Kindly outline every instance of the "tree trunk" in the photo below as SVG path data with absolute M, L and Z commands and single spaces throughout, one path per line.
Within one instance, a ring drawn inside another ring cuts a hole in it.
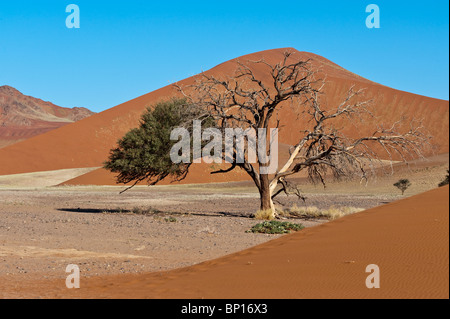
M 260 177 L 260 190 L 259 188 L 260 196 L 260 201 L 261 203 L 260 208 L 262 211 L 271 210 L 271 219 L 275 219 L 276 217 L 276 213 L 274 205 L 272 199 L 272 194 L 269 183 L 269 176 L 266 174 L 261 174 Z

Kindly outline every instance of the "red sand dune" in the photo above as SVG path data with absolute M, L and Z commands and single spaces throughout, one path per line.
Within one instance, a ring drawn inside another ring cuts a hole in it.
M 186 178 L 180 181 L 175 181 L 169 177 L 158 183 L 158 185 L 183 184 L 221 183 L 232 181 L 246 181 L 251 179 L 242 169 L 236 169 L 226 174 L 210 174 L 218 168 L 210 165 L 212 164 L 205 164 L 195 164 L 191 166 L 189 173 Z M 90 172 L 61 183 L 60 186 L 65 185 L 95 185 L 99 186 L 104 185 L 116 185 L 115 175 L 105 169 L 101 168 Z M 137 185 L 147 185 L 146 181 L 141 182 Z M 226 168 L 225 164 L 220 167 Z M 126 184 L 131 186 L 132 183 Z
M 137 126 L 140 116 L 146 107 L 164 99 L 168 99 L 177 93 L 173 86 L 167 86 L 80 121 L 0 150 L 0 175 L 73 168 L 102 166 L 103 161 L 107 159 L 110 149 L 116 145 L 117 140 L 132 128 Z M 234 74 L 237 66 L 236 61 L 259 60 L 264 58 L 266 62 L 273 64 L 281 61 L 284 51 L 289 50 L 293 52 L 292 59 L 303 60 L 310 58 L 315 66 L 320 68 L 327 76 L 326 92 L 328 105 L 335 105 L 340 102 L 351 85 L 361 88 L 366 88 L 366 98 L 375 100 L 377 113 L 381 121 L 388 123 L 404 114 L 424 119 L 426 127 L 434 138 L 433 142 L 437 145 L 437 153 L 448 153 L 449 115 L 448 101 L 434 99 L 392 89 L 360 77 L 317 55 L 292 49 L 276 49 L 251 54 L 221 64 L 206 72 L 217 77 Z M 289 107 L 285 107 L 280 115 L 281 121 L 285 126 L 280 133 L 280 143 L 295 144 L 296 133 L 305 124 Z M 101 178 L 101 183 L 114 183 L 113 176 L 108 176 L 108 172 L 96 171 L 70 183 L 79 184 L 99 184 L 97 178 Z M 239 180 L 245 176 L 238 172 L 224 177 L 212 176 L 202 173 L 206 180 L 200 179 L 199 175 L 191 178 L 198 182 L 220 179 L 227 180 Z M 264 67 L 260 65 L 253 70 L 267 79 Z M 195 76 L 179 82 L 181 86 L 193 83 Z M 198 172 L 204 172 L 208 165 L 196 168 Z M 346 127 L 350 134 L 356 128 Z
M 0 148 L 22 141 L 79 120 L 89 116 L 94 113 L 84 108 L 68 108 L 60 107 L 48 102 L 29 96 L 24 95 L 16 89 L 9 86 L 0 86 Z
M 295 233 L 231 255 L 189 267 L 166 272 L 134 275 L 123 275 L 81 279 L 81 290 L 66 290 L 64 280 L 51 282 L 47 281 L 32 282 L 25 289 L 28 294 L 43 292 L 42 297 L 56 298 L 196 298 L 242 299 L 249 298 L 405 298 L 449 298 L 449 187 L 445 186 L 416 196 L 375 208 Z M 380 288 L 367 289 L 365 282 L 368 275 L 365 271 L 368 264 L 377 264 L 380 270 Z
M 0 127 L 0 148 L 8 146 L 30 138 L 35 136 L 40 135 L 68 124 L 71 122 L 52 122 L 40 121 L 34 120 L 32 126 L 9 125 L 8 127 Z

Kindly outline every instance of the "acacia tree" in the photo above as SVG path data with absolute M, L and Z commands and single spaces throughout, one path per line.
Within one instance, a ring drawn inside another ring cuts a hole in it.
M 104 167 L 114 173 L 119 173 L 116 177 L 117 182 L 125 184 L 133 183 L 130 187 L 126 188 L 123 192 L 131 188 L 141 181 L 146 181 L 150 185 L 154 185 L 169 176 L 177 180 L 185 179 L 192 161 L 177 163 L 172 162 L 170 156 L 170 151 L 174 143 L 170 138 L 171 132 L 175 127 L 183 126 L 192 131 L 192 121 L 200 119 L 205 127 L 212 127 L 216 124 L 204 111 L 199 109 L 194 105 L 189 105 L 185 99 L 174 98 L 168 101 L 162 101 L 148 108 L 141 117 L 140 122 L 138 127 L 131 130 L 124 136 L 118 140 L 117 147 L 111 150 L 108 160 L 104 163 Z
M 176 86 L 192 104 L 208 112 L 209 116 L 215 120 L 217 127 L 224 131 L 228 128 L 261 129 L 280 128 L 279 110 L 289 104 L 303 119 L 302 123 L 309 123 L 308 127 L 298 127 L 298 138 L 296 144 L 291 147 L 288 160 L 272 175 L 263 170 L 269 165 L 266 161 L 266 154 L 258 154 L 256 163 L 249 162 L 247 152 L 242 162 L 233 161 L 228 169 L 220 169 L 212 174 L 226 173 L 238 168 L 243 169 L 252 179 L 260 193 L 260 210 L 270 210 L 272 219 L 277 216 L 273 198 L 284 192 L 288 194 L 294 192 L 297 196 L 302 197 L 299 191 L 287 178 L 302 171 L 306 170 L 310 179 L 325 184 L 325 177 L 330 174 L 338 177 L 358 175 L 362 178 L 366 178 L 369 171 L 374 169 L 374 164 L 384 158 L 392 161 L 395 156 L 404 161 L 413 156 L 420 157 L 429 138 L 422 132 L 421 124 L 413 121 L 406 126 L 399 120 L 387 128 L 380 124 L 372 128 L 373 133 L 366 136 L 346 136 L 341 129 L 334 126 L 336 119 L 343 119 L 354 122 L 358 120 L 367 125 L 367 117 L 374 117 L 370 109 L 371 101 L 361 99 L 363 91 L 351 87 L 339 105 L 323 107 L 322 102 L 323 89 L 326 82 L 317 78 L 318 72 L 314 71 L 309 60 L 299 61 L 291 58 L 291 53 L 285 51 L 283 60 L 273 66 L 263 60 L 244 63 L 238 62 L 239 67 L 234 76 L 222 79 L 203 73 L 195 84 L 185 87 Z M 259 67 L 259 72 L 255 73 L 251 65 Z M 225 161 L 229 155 L 222 152 L 222 157 Z M 236 159 L 238 150 L 234 149 L 233 158 Z M 375 151 L 376 144 L 384 153 Z M 265 69 L 265 74 L 261 76 L 261 69 Z M 267 136 L 266 146 L 271 137 Z
M 410 181 L 407 179 L 400 179 L 400 180 L 396 182 L 396 183 L 392 185 L 396 187 L 402 192 L 402 195 L 404 195 L 405 191 L 412 185 Z
M 169 130 L 178 127 L 192 129 L 192 120 L 196 119 L 225 133 L 227 129 L 255 130 L 264 129 L 269 132 L 271 128 L 279 129 L 282 125 L 279 113 L 283 107 L 291 107 L 294 113 L 301 117 L 305 127 L 298 127 L 296 143 L 290 148 L 288 159 L 273 172 L 268 172 L 267 168 L 272 164 L 266 158 L 271 158 L 269 149 L 257 154 L 256 161 L 251 161 L 247 147 L 242 155 L 234 142 L 230 155 L 224 147 L 220 154 L 213 154 L 230 163 L 229 168 L 216 170 L 212 174 L 227 173 L 238 168 L 244 170 L 251 178 L 260 193 L 260 210 L 270 210 L 272 218 L 278 217 L 273 199 L 281 193 L 294 194 L 302 198 L 301 192 L 288 178 L 304 170 L 313 182 L 325 183 L 327 176 L 344 177 L 366 177 L 383 158 L 391 161 L 396 157 L 404 161 L 413 156 L 418 157 L 422 156 L 421 150 L 429 138 L 423 134 L 420 123 L 411 122 L 406 125 L 400 120 L 387 127 L 380 124 L 372 128 L 372 134 L 357 136 L 346 136 L 341 128 L 335 126 L 336 120 L 342 119 L 354 125 L 357 120 L 367 127 L 367 118 L 375 116 L 370 111 L 371 101 L 362 99 L 363 90 L 351 87 L 338 105 L 323 105 L 324 88 L 326 81 L 318 78 L 318 72 L 314 71 L 309 60 L 301 61 L 292 58 L 290 52 L 285 52 L 282 61 L 274 65 L 263 60 L 241 63 L 233 76 L 220 79 L 202 72 L 194 84 L 184 87 L 174 84 L 186 99 L 174 109 L 177 116 L 171 121 L 165 120 L 162 112 L 152 113 L 158 115 L 158 120 L 142 120 L 140 129 L 119 141 L 119 147 L 111 151 L 110 158 L 105 164 L 106 168 L 119 173 L 118 182 L 125 183 L 147 179 L 152 185 L 172 174 L 183 179 L 188 172 L 190 164 L 172 162 L 169 155 L 172 143 L 169 138 Z M 165 134 L 154 134 L 162 123 Z M 266 134 L 264 144 L 270 144 L 271 134 Z M 243 135 L 247 144 L 251 142 L 248 135 Z M 136 141 L 136 133 L 141 136 Z M 256 144 L 263 143 L 258 138 Z M 154 142 L 155 138 L 162 141 Z

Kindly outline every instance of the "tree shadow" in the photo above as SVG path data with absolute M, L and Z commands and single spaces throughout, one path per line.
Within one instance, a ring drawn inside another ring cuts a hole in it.
M 56 211 L 67 212 L 85 214 L 120 214 L 152 216 L 172 215 L 183 216 L 191 216 L 214 217 L 231 217 L 250 218 L 253 216 L 250 214 L 239 213 L 225 212 L 197 212 L 193 213 L 187 212 L 165 211 L 154 209 L 108 209 L 86 208 L 57 208 Z
M 113 209 L 103 209 L 83 208 L 60 208 L 56 209 L 59 211 L 66 212 L 83 213 L 88 214 L 117 214 L 132 213 L 132 211 L 131 210 Z

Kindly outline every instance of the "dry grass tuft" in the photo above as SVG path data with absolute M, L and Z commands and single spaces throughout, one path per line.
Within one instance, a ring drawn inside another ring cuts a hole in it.
M 347 215 L 353 214 L 365 210 L 361 208 L 351 207 L 341 207 L 333 206 L 325 210 L 321 210 L 315 206 L 303 207 L 297 207 L 295 204 L 293 207 L 283 212 L 282 215 L 286 217 L 295 217 L 307 219 L 325 219 L 334 220 L 343 217 Z
M 273 220 L 272 210 L 268 209 L 269 210 L 258 210 L 254 216 L 255 219 L 264 220 Z

